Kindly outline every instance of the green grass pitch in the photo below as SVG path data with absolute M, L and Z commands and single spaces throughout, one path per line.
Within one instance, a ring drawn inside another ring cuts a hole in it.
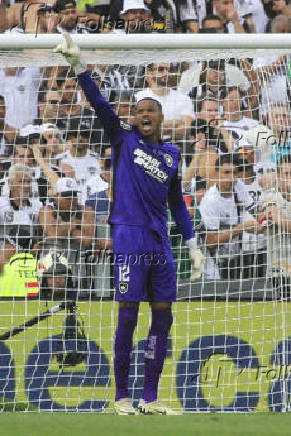
M 157 416 L 146 416 L 124 417 L 109 415 L 90 414 L 36 413 L 3 413 L 0 418 L 1 435 L 10 436 L 109 436 L 158 436 L 162 435 L 171 436 L 286 436 L 291 434 L 290 426 L 291 422 L 291 417 L 289 413 L 226 414 L 189 414 L 177 417 Z

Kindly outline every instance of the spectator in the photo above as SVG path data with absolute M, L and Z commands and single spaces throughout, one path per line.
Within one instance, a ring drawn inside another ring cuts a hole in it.
M 46 123 L 55 124 L 60 128 L 65 128 L 66 122 L 64 121 L 67 117 L 66 114 L 61 106 L 61 95 L 59 91 L 55 90 L 40 90 L 38 97 L 38 117 L 33 122 L 38 125 Z
M 23 228 L 16 227 L 10 231 L 10 236 L 5 236 L 1 243 L 0 266 L 0 297 L 35 297 L 39 295 L 38 275 L 38 261 L 30 251 L 31 243 L 31 235 Z
M 93 176 L 100 175 L 101 170 L 97 154 L 89 150 L 90 139 L 91 133 L 89 120 L 82 120 L 71 118 L 68 130 L 66 133 L 66 140 L 71 149 L 57 156 L 58 165 L 68 164 L 74 169 L 75 177 L 78 187 L 78 191 L 80 192 L 79 199 L 84 195 L 86 188 L 86 182 Z
M 276 162 L 283 156 L 291 152 L 291 141 L 290 132 L 291 118 L 290 111 L 287 105 L 281 104 L 270 106 L 267 121 L 267 126 L 264 130 L 255 128 L 246 133 L 247 137 L 256 142 L 258 150 L 260 151 L 257 164 L 259 170 L 260 169 L 262 173 L 272 169 L 276 171 Z
M 100 15 L 93 13 L 87 13 L 79 11 L 76 7 L 76 0 L 56 0 L 54 7 L 55 10 L 58 15 L 58 22 L 54 30 L 57 33 L 61 33 L 66 32 L 74 34 L 75 33 L 89 33 L 99 31 L 99 23 Z
M 291 21 L 289 17 L 285 15 L 281 14 L 279 15 L 278 15 L 272 20 L 271 25 L 271 33 L 291 33 Z
M 1 229 L 0 231 L 3 236 L 9 235 L 12 230 L 21 229 L 26 231 L 29 236 L 29 239 L 35 235 L 35 224 L 37 224 L 39 212 L 41 205 L 40 201 L 36 198 L 32 198 L 30 194 L 32 181 L 31 172 L 30 168 L 21 163 L 10 166 L 8 174 L 8 183 L 9 195 L 5 197 L 0 197 L 0 219 Z
M 37 105 L 38 91 L 40 80 L 40 73 L 38 68 L 8 68 L 0 70 L 0 93 L 5 97 L 6 109 L 6 114 L 5 123 L 14 128 L 19 129 L 26 125 L 31 123 L 37 116 Z
M 37 178 L 39 197 L 43 204 L 46 204 L 50 193 L 55 186 L 59 177 L 74 177 L 75 175 L 71 165 L 65 164 L 57 165 L 57 156 L 59 152 L 63 151 L 63 147 L 59 135 L 59 131 L 55 125 L 45 124 L 39 127 L 41 133 L 39 143 L 31 145 L 32 150 L 35 162 L 36 162 L 37 168 L 38 180 Z
M 239 177 L 242 181 L 249 195 L 253 201 L 253 205 L 251 209 L 248 209 L 257 219 L 260 215 L 262 211 L 264 202 L 264 193 L 259 181 L 259 175 L 256 173 L 254 163 L 254 153 L 247 152 L 243 149 L 239 149 L 239 153 L 241 157 L 241 164 L 239 168 Z M 265 273 L 265 268 L 266 260 L 265 256 L 266 246 L 266 239 L 264 234 L 253 234 L 244 232 L 242 236 L 242 252 L 247 255 L 248 263 L 251 269 L 248 274 L 245 271 L 244 278 L 248 278 L 250 274 L 254 273 L 259 277 L 263 277 Z
M 61 101 L 64 110 L 67 114 L 71 114 L 74 110 L 77 105 L 81 103 L 81 93 L 76 82 L 75 74 L 70 71 L 64 79 L 59 80 L 59 84 L 61 85 L 60 91 L 61 95 Z
M 275 190 L 271 193 L 266 193 L 265 198 L 265 209 L 262 215 L 261 220 L 265 226 L 267 238 L 268 267 L 267 276 L 273 279 L 273 287 L 276 293 L 277 298 L 290 300 L 291 296 L 291 153 L 282 156 L 277 162 L 278 190 Z
M 273 0 L 273 3 L 272 10 L 275 14 L 275 16 L 282 15 L 283 15 L 287 16 L 288 12 L 288 0 Z
M 60 92 L 61 98 L 59 109 L 59 118 L 57 122 L 58 127 L 64 131 L 69 129 L 71 120 L 73 120 L 87 124 L 87 129 L 90 130 L 90 143 L 94 147 L 98 149 L 102 143 L 106 142 L 106 137 L 102 131 L 101 133 L 101 126 L 99 120 L 92 109 L 87 107 L 82 101 L 83 97 L 83 93 L 78 88 L 75 76 L 73 72 L 69 71 L 67 77 L 58 81 L 61 88 Z
M 78 16 L 76 8 L 76 4 L 75 0 L 57 0 L 55 4 L 55 9 L 58 15 L 59 23 L 56 28 L 57 33 L 61 33 L 65 32 L 72 33 L 78 33 Z
M 201 27 L 200 31 L 202 29 L 206 32 L 224 33 L 224 30 L 223 23 L 219 16 L 214 14 L 210 14 L 205 16 L 201 23 Z
M 153 28 L 153 21 L 150 9 L 147 8 L 143 0 L 123 0 L 124 3 L 118 2 L 113 11 L 113 5 L 112 5 L 110 14 L 112 18 L 111 26 L 105 32 L 111 31 L 111 33 L 121 34 L 128 33 L 145 33 L 152 32 Z M 116 25 L 120 20 L 117 19 L 121 18 L 124 22 L 122 28 L 117 28 Z
M 47 123 L 48 124 L 43 124 L 39 126 L 40 128 L 40 146 L 39 148 L 42 153 L 43 157 L 47 160 L 49 164 L 53 165 L 57 164 L 56 156 L 64 151 L 65 146 L 61 132 L 56 125 Z
M 63 150 L 57 140 L 57 135 L 54 134 L 56 126 L 48 124 L 40 126 L 29 125 L 19 131 L 26 136 L 20 136 L 16 138 L 16 143 L 7 172 L 12 162 L 14 164 L 24 164 L 30 168 L 32 177 L 31 188 L 31 196 L 34 198 L 38 198 L 45 204 L 47 200 L 48 182 L 43 172 L 42 166 L 39 163 L 38 155 L 42 155 L 47 160 L 50 165 L 59 176 L 64 175 L 67 173 L 71 176 L 72 168 L 64 165 L 61 169 L 56 167 L 56 161 L 55 157 L 57 153 Z M 7 174 L 4 174 L 3 180 L 0 184 L 2 188 L 1 192 L 3 196 L 9 196 L 9 190 Z M 35 146 L 37 153 L 33 151 Z
M 23 2 L 12 2 L 11 6 L 6 11 L 6 33 L 10 32 L 13 33 L 51 33 L 55 31 L 55 27 L 57 24 L 57 17 L 53 10 L 52 5 L 38 2 L 38 0 L 27 0 Z
M 111 159 L 108 157 L 103 160 L 103 170 L 101 176 L 96 176 L 91 178 L 87 183 L 87 197 L 85 203 L 86 206 L 91 207 L 95 211 L 96 217 L 96 221 L 103 222 L 107 222 L 109 216 L 110 202 L 110 179 Z
M 195 0 L 174 0 L 177 16 L 177 27 L 181 26 L 184 33 L 197 33 L 199 29 L 199 23 L 201 23 L 204 13 L 205 15 L 205 10 L 203 2 L 200 3 L 198 8 Z
M 157 28 L 161 28 L 163 31 L 168 30 L 165 28 L 166 22 L 166 11 L 169 7 L 167 0 L 144 0 L 145 5 L 151 12 L 153 19 L 158 23 L 162 25 Z
M 141 91 L 136 94 L 136 102 L 147 97 L 152 97 L 159 100 L 161 102 L 164 116 L 163 131 L 163 137 L 174 140 L 183 138 L 189 129 L 194 116 L 191 99 L 189 97 L 168 86 L 169 76 L 171 73 L 171 65 L 167 63 L 156 63 L 148 65 L 146 79 L 149 87 Z
M 89 247 L 93 244 L 95 232 L 95 215 L 88 210 L 83 208 L 79 205 L 77 200 L 78 188 L 74 179 L 68 178 L 59 178 L 55 186 L 56 197 L 47 206 L 43 206 L 40 210 L 39 219 L 39 223 L 43 231 L 44 237 L 58 245 L 59 242 L 67 246 L 73 243 L 77 244 L 78 246 Z
M 291 147 L 290 129 L 291 121 L 290 111 L 287 104 L 278 104 L 269 106 L 269 111 L 266 120 L 266 126 L 259 124 L 249 130 L 244 132 L 244 137 L 256 146 L 255 157 L 256 171 L 262 175 L 261 182 L 265 185 L 270 183 L 273 187 L 276 180 L 271 180 L 272 174 L 266 175 L 276 170 L 276 161 L 284 155 L 290 153 Z
M 115 108 L 115 110 L 117 114 L 120 118 L 121 120 L 129 124 L 133 124 L 133 100 L 132 95 L 131 93 L 127 91 L 123 91 L 119 96 L 116 103 Z
M 237 10 L 234 5 L 234 0 L 213 0 L 213 8 L 215 9 L 215 13 L 219 16 L 223 24 L 224 28 L 224 33 L 245 33 L 244 25 L 244 20 L 240 18 Z
M 221 98 L 221 94 L 225 87 L 235 86 L 240 87 L 243 91 L 247 91 L 251 90 L 251 83 L 240 67 L 231 64 L 222 59 L 205 61 L 191 65 L 189 69 L 185 70 L 182 74 L 178 90 L 183 93 L 189 94 L 194 101 L 203 94 L 219 99 Z M 251 82 L 254 80 L 251 77 Z
M 272 130 L 275 140 L 272 144 L 273 148 L 273 152 L 271 158 L 274 163 L 284 155 L 291 153 L 291 135 L 290 131 L 291 121 L 291 115 L 289 106 L 281 104 L 282 105 L 277 105 L 271 106 L 270 111 L 270 117 L 268 117 L 268 125 Z
M 249 141 L 247 137 L 243 134 L 248 130 L 254 127 L 258 126 L 258 121 L 244 116 L 243 113 L 245 103 L 243 98 L 244 94 L 239 88 L 233 87 L 229 87 L 225 92 L 221 103 L 223 108 L 223 118 L 226 120 L 221 123 L 222 127 L 231 132 L 232 137 L 229 138 L 228 148 L 230 152 L 232 150 L 236 151 L 240 147 L 252 147 L 256 145 Z
M 274 11 L 273 10 L 273 0 L 263 0 L 263 7 L 266 15 L 269 20 L 273 19 L 275 16 L 276 15 Z
M 203 94 L 196 102 L 197 116 L 196 120 L 192 124 L 192 133 L 194 137 L 198 134 L 200 139 L 205 139 L 205 145 L 207 149 L 212 149 L 219 153 L 225 153 L 231 151 L 233 144 L 229 134 L 228 129 L 224 127 L 223 117 L 220 113 L 220 106 L 217 100 L 213 98 L 208 98 Z M 196 143 L 199 148 L 202 144 Z M 200 136 L 204 134 L 204 138 Z
M 6 108 L 4 96 L 0 95 L 0 155 L 3 156 L 8 156 L 11 152 L 12 144 L 11 146 L 11 141 L 7 138 L 5 130 L 6 125 L 5 127 Z M 7 131 L 9 129 L 8 125 L 7 127 Z
M 207 252 L 207 256 L 205 270 L 205 278 L 210 279 L 222 279 L 239 278 L 240 274 L 240 268 L 239 261 L 241 249 L 241 236 L 244 231 L 256 234 L 262 232 L 262 228 L 246 209 L 254 204 L 241 181 L 237 180 L 240 162 L 236 154 L 225 154 L 218 157 L 215 164 L 216 176 L 217 181 L 215 185 L 208 189 L 200 204 L 201 219 L 205 229 L 205 241 Z
M 0 4 L 0 33 L 2 33 L 6 30 L 7 26 L 7 22 L 6 9 L 8 5 L 7 2 L 8 4 L 7 0 L 3 0 Z
M 286 56 L 279 56 L 275 53 L 267 56 L 254 58 L 253 65 L 253 69 L 258 73 L 258 88 L 260 96 L 260 115 L 263 120 L 266 117 L 269 111 L 269 106 L 277 104 L 288 104 L 290 97 L 290 81 L 286 76 L 286 64 L 288 61 Z M 272 33 L 276 33 L 277 22 L 275 19 L 272 29 Z M 279 22 L 281 19 L 279 16 L 278 18 Z
M 40 209 L 39 220 L 39 225 L 42 232 L 43 241 L 40 247 L 41 253 L 40 252 L 41 265 L 48 266 L 47 257 L 63 259 L 62 263 L 65 263 L 72 272 L 72 280 L 74 288 L 79 289 L 84 287 L 83 278 L 86 282 L 86 275 L 84 269 L 84 258 L 83 254 L 87 249 L 91 249 L 95 241 L 95 214 L 91 209 L 85 208 L 79 205 L 77 200 L 78 188 L 74 179 L 66 178 L 59 178 L 55 184 L 54 193 L 50 201 Z

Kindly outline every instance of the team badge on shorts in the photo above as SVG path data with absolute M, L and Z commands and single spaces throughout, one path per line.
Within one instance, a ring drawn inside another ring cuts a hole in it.
M 173 163 L 173 159 L 171 155 L 167 154 L 164 155 L 164 156 L 166 164 L 168 167 L 172 167 Z
M 125 294 L 128 290 L 128 283 L 120 282 L 119 285 L 119 292 L 123 294 Z

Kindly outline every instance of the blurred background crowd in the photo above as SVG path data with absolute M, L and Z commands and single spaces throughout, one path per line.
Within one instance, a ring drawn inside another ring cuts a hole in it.
M 290 32 L 291 5 L 289 0 L 98 0 L 71 0 L 44 1 L 36 0 L 1 0 L 0 9 L 0 32 L 41 33 L 60 33 L 64 31 L 72 33 L 143 33 L 160 32 L 221 33 L 286 33 Z
M 134 103 L 146 96 L 158 98 L 164 111 L 163 139 L 179 147 L 182 154 L 182 180 L 184 197 L 206 257 L 203 281 L 269 278 L 282 281 L 282 273 L 290 290 L 291 258 L 290 222 L 285 228 L 279 214 L 291 220 L 291 167 L 290 56 L 273 55 L 251 58 L 234 58 L 187 62 L 153 63 L 147 65 L 91 64 L 88 68 L 104 96 L 125 123 L 134 123 Z M 112 177 L 109 143 L 96 116 L 86 101 L 73 72 L 67 67 L 40 67 L 0 68 L 0 296 L 38 296 L 41 289 L 60 297 L 68 287 L 76 289 L 82 295 L 104 296 L 104 288 L 113 289 L 110 261 L 111 240 L 107 223 L 110 209 Z M 0 26 L 1 32 L 59 32 L 84 33 L 98 32 L 131 33 L 142 32 L 277 33 L 290 31 L 290 6 L 287 0 L 262 1 L 258 0 L 144 0 L 118 0 L 93 2 L 60 0 L 53 4 L 32 1 L 12 2 L 2 0 Z M 178 270 L 179 284 L 189 283 L 190 263 L 177 228 L 171 223 L 169 228 Z

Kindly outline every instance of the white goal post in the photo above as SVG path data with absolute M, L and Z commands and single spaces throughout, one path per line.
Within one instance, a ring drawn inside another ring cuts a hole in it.
M 191 284 L 188 252 L 169 211 L 169 235 L 177 268 L 178 300 L 173 307 L 174 321 L 168 345 L 168 353 L 160 385 L 160 398 L 174 408 L 189 412 L 242 412 L 291 411 L 291 278 L 290 231 L 275 220 L 268 208 L 275 205 L 291 221 L 291 179 L 285 171 L 291 151 L 291 34 L 136 34 L 132 35 L 72 34 L 72 38 L 82 51 L 81 55 L 103 94 L 126 123 L 133 123 L 133 107 L 138 97 L 159 90 L 165 118 L 162 134 L 165 141 L 179 146 L 182 156 L 183 194 L 206 258 L 205 272 L 201 278 Z M 108 219 L 112 183 L 108 140 L 63 57 L 52 50 L 64 40 L 62 34 L 6 34 L 0 34 L 0 107 L 5 106 L 5 123 L 0 124 L 0 253 L 5 262 L 0 258 L 0 345 L 0 406 L 3 410 L 112 412 L 114 397 L 113 348 L 117 309 L 114 300 L 112 259 Z M 135 334 L 130 373 L 130 393 L 136 405 L 141 396 L 143 383 L 143 352 L 151 316 L 145 302 L 141 305 L 138 327 Z M 58 210 L 56 180 L 65 177 L 78 189 L 77 208 L 62 215 Z M 31 244 L 23 252 L 30 256 L 31 268 L 26 274 L 29 282 L 23 282 L 24 265 L 14 268 L 23 238 L 28 233 Z M 69 134 L 85 122 L 88 149 L 79 149 Z M 15 192 L 12 182 L 14 165 L 23 172 Z M 67 226 L 67 234 L 53 237 L 49 227 Z M 226 164 L 232 167 L 228 178 L 222 172 L 224 155 L 231 156 Z M 66 275 L 66 285 L 59 289 L 53 280 L 59 275 Z M 25 194 L 26 176 L 30 177 L 30 191 L 23 206 L 21 199 Z M 260 229 L 256 235 L 249 221 L 255 221 Z M 6 279 L 13 273 L 16 278 L 13 287 Z M 221 243 L 220 235 L 227 232 L 231 235 Z M 5 259 L 8 247 L 14 253 Z
M 202 34 L 137 34 L 131 35 L 109 34 L 86 34 L 80 35 L 76 34 L 72 34 L 73 41 L 82 49 L 129 49 L 134 50 L 145 49 L 149 50 L 158 49 L 175 49 L 179 50 L 192 49 L 250 49 L 254 50 L 259 49 L 290 49 L 291 45 L 291 34 Z M 32 34 L 0 34 L 0 49 L 53 49 L 56 45 L 61 43 L 63 39 L 62 34 L 39 34 L 36 36 Z

